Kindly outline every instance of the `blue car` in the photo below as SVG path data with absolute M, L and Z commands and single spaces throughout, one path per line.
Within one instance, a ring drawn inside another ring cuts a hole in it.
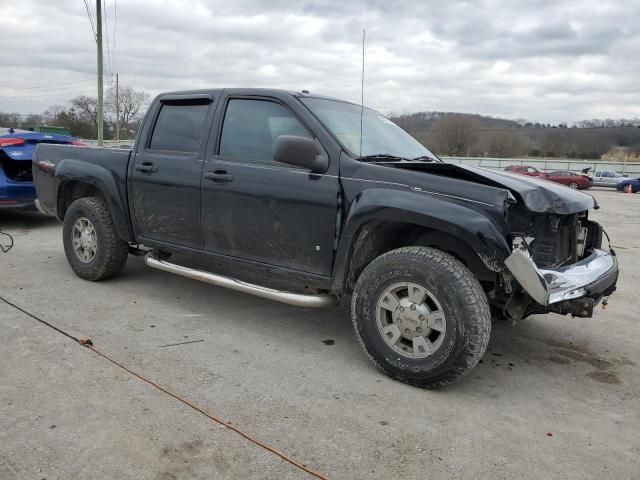
M 636 193 L 640 191 L 640 178 L 634 178 L 630 179 L 626 179 L 621 181 L 616 185 L 616 189 L 619 191 L 629 192 Z
M 69 145 L 73 144 L 82 145 L 73 137 L 65 135 L 24 131 L 19 131 L 8 130 L 12 133 L 0 134 L 0 208 L 16 208 L 33 206 L 36 196 L 36 192 L 32 182 L 32 158 L 37 145 L 41 143 L 48 143 Z

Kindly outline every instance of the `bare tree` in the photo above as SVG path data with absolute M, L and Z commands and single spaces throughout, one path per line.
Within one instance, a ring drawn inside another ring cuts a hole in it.
M 115 122 L 117 116 L 119 119 L 120 128 L 125 138 L 133 136 L 144 111 L 148 105 L 150 97 L 146 92 L 141 91 L 137 91 L 130 87 L 124 86 L 118 88 L 117 97 L 115 88 L 108 89 L 106 106 L 109 113 L 112 114 Z
M 435 128 L 440 149 L 445 155 L 452 156 L 466 155 L 470 147 L 471 143 L 472 131 L 474 127 L 474 121 L 467 116 L 460 114 L 446 114 L 435 124 Z
M 71 100 L 71 104 L 80 117 L 85 119 L 89 121 L 97 127 L 97 98 L 83 95 L 81 95 Z

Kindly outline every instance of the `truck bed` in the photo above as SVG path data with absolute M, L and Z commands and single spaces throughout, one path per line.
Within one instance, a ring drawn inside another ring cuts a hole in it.
M 89 175 L 109 184 L 114 189 L 113 194 L 118 195 L 120 199 L 126 199 L 126 181 L 128 164 L 131 154 L 131 149 L 113 148 L 103 148 L 45 144 L 39 144 L 33 157 L 33 180 L 36 187 L 41 208 L 47 212 L 57 216 L 57 201 L 59 188 L 64 176 L 71 173 L 85 176 Z

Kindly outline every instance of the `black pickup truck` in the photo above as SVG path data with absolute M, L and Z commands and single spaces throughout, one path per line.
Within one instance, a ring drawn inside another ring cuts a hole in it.
M 593 197 L 548 181 L 508 173 L 445 163 L 383 115 L 355 104 L 314 94 L 262 89 L 219 89 L 166 93 L 157 97 L 150 107 L 131 150 L 39 145 L 32 165 L 39 209 L 63 221 L 63 240 L 67 260 L 78 276 L 95 282 L 118 274 L 130 254 L 144 255 L 150 267 L 303 307 L 333 306 L 342 296 L 351 296 L 351 314 L 355 331 L 369 359 L 387 375 L 422 388 L 447 385 L 474 367 L 485 352 L 493 316 L 519 320 L 533 314 L 552 312 L 590 318 L 595 306 L 615 290 L 619 269 L 614 252 L 602 249 L 603 227 L 589 219 L 589 210 L 598 207 Z

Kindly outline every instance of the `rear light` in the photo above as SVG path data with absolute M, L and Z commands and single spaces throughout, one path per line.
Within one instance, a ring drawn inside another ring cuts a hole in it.
M 4 147 L 21 145 L 25 144 L 25 140 L 21 138 L 0 138 L 0 147 Z
M 71 145 L 78 146 L 86 146 L 86 144 L 80 141 L 75 140 L 77 141 L 73 141 L 72 140 Z

